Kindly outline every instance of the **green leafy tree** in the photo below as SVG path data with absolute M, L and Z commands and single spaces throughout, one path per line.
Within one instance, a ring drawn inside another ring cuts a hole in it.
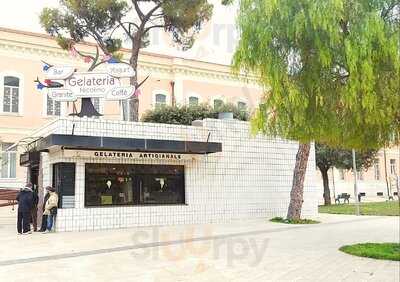
M 142 121 L 147 122 L 161 123 L 172 124 L 191 125 L 194 120 L 201 120 L 207 118 L 218 118 L 218 113 L 223 112 L 232 112 L 235 118 L 241 120 L 246 121 L 250 118 L 247 110 L 243 110 L 239 108 L 232 104 L 224 104 L 217 108 L 213 108 L 207 104 L 202 104 L 194 106 L 165 106 L 159 107 L 155 109 L 146 111 L 142 117 Z
M 241 0 L 238 25 L 241 36 L 234 58 L 234 68 L 254 72 L 260 76 L 260 82 L 267 90 L 253 121 L 254 130 L 299 141 L 300 145 L 296 158 L 290 202 L 287 217 L 291 219 L 300 219 L 302 205 L 304 177 L 310 150 L 310 142 L 314 140 L 334 147 L 362 149 L 377 148 L 386 145 L 394 133 L 396 137 L 400 129 L 400 41 L 400 31 L 399 0 L 280 0 Z
M 59 0 L 60 8 L 44 8 L 40 16 L 40 21 L 46 32 L 56 37 L 60 46 L 65 49 L 70 48 L 72 43 L 80 42 L 86 39 L 93 39 L 106 55 L 112 55 L 121 58 L 118 52 L 122 45 L 123 38 L 118 38 L 115 31 L 119 29 L 130 42 L 130 58 L 129 63 L 137 73 L 130 79 L 130 84 L 138 87 L 137 69 L 139 50 L 149 44 L 148 37 L 149 31 L 156 28 L 163 29 L 171 35 L 173 41 L 180 45 L 184 49 L 190 48 L 194 42 L 195 36 L 201 29 L 204 23 L 210 19 L 214 7 L 206 0 L 133 0 L 129 1 L 117 0 Z M 130 107 L 129 120 L 138 121 L 139 98 L 135 96 L 129 101 Z M 225 0 L 221 3 L 225 5 L 231 4 L 231 0 Z
M 325 205 L 331 205 L 331 200 L 330 193 L 328 172 L 330 168 L 334 167 L 340 169 L 344 169 L 349 170 L 353 168 L 353 164 L 352 151 L 343 149 L 336 148 L 332 148 L 323 144 L 318 144 L 318 142 L 315 146 L 316 156 L 316 164 L 321 173 L 323 181 L 324 191 L 324 201 Z M 377 150 L 369 150 L 365 151 L 356 153 L 356 165 L 358 170 L 367 169 L 372 166 L 376 157 Z

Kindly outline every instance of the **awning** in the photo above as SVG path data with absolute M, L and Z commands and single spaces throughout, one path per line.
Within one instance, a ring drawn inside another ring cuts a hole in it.
M 39 165 L 40 159 L 40 153 L 37 151 L 29 151 L 31 152 L 26 152 L 20 155 L 20 166 L 28 166 Z
M 57 134 L 52 134 L 48 136 L 36 141 L 35 148 L 37 151 L 44 152 L 51 150 L 53 148 L 61 147 L 61 149 L 90 150 L 119 151 L 142 152 L 169 153 L 192 154 L 208 154 L 222 151 L 222 143 L 212 142 L 186 141 L 150 139 L 127 138 L 92 136 L 67 135 Z

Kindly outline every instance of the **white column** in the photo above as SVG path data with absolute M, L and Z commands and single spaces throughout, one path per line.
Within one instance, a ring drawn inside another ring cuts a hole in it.
M 175 67 L 182 66 L 183 64 L 183 60 L 180 58 L 175 58 L 174 60 L 173 58 L 174 79 L 173 77 L 174 85 L 174 90 L 175 100 L 177 105 L 181 105 L 185 104 L 185 99 L 183 83 L 183 75 L 178 72 L 174 72 L 177 70 L 176 69 Z
M 76 163 L 75 184 L 75 208 L 83 209 L 84 207 L 85 184 L 85 166 L 84 162 L 79 161 L 77 162 Z

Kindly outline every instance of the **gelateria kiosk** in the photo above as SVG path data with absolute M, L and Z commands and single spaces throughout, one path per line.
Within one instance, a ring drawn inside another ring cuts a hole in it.
M 235 120 L 224 120 L 208 119 L 194 122 L 192 126 L 171 125 L 98 119 L 65 117 L 51 122 L 33 133 L 26 153 L 21 156 L 21 164 L 27 166 L 29 178 L 36 177 L 42 200 L 44 187 L 51 185 L 56 188 L 60 199 L 58 217 L 56 227 L 58 231 L 72 231 L 157 225 L 226 222 L 233 220 L 284 215 L 287 211 L 293 171 L 298 144 L 287 140 L 250 135 L 248 123 Z M 306 175 L 303 216 L 312 216 L 317 214 L 319 192 L 315 185 L 315 160 L 312 153 Z

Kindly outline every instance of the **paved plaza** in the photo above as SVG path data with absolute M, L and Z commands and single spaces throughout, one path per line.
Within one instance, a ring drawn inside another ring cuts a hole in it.
M 388 281 L 399 281 L 400 263 L 351 256 L 338 251 L 339 246 L 360 242 L 399 242 L 399 217 L 319 215 L 322 224 L 297 226 L 272 223 L 266 220 L 238 221 L 228 224 L 196 225 L 158 227 L 147 227 L 89 232 L 66 232 L 47 234 L 15 235 L 15 214 L 10 207 L 0 208 L 0 281 L 209 281 Z

